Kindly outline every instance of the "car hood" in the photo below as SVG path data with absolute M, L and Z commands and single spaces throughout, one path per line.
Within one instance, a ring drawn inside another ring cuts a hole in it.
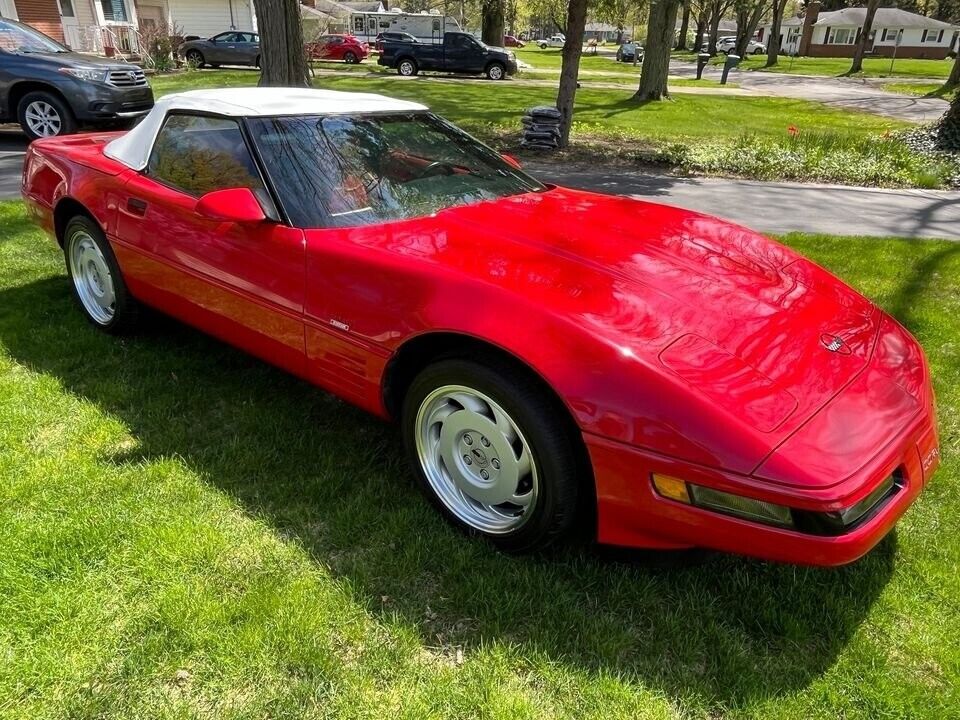
M 822 269 L 782 245 L 732 223 L 672 207 L 629 199 L 556 188 L 544 192 L 447 210 L 438 215 L 449 229 L 448 237 L 477 238 L 494 226 L 500 246 L 490 259 L 494 266 L 477 263 L 464 271 L 485 274 L 495 269 L 497 279 L 510 278 L 509 288 L 573 318 L 577 326 L 668 383 L 685 387 L 691 402 L 722 409 L 731 425 L 755 435 L 754 449 L 735 469 L 747 471 L 820 409 L 866 366 L 876 339 L 880 313 L 872 303 Z M 638 441 L 636 433 L 623 439 Z

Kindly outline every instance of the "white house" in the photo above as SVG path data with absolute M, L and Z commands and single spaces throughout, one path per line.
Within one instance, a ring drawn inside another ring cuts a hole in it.
M 890 57 L 896 52 L 897 57 L 943 59 L 957 46 L 960 27 L 896 8 L 879 8 L 876 13 L 867 47 L 867 53 Z M 831 12 L 819 12 L 819 2 L 810 2 L 803 18 L 790 18 L 781 25 L 780 45 L 783 52 L 816 57 L 852 57 L 856 43 L 862 31 L 866 9 L 861 7 L 847 8 Z M 771 27 L 768 22 L 762 29 L 762 39 L 769 37 Z

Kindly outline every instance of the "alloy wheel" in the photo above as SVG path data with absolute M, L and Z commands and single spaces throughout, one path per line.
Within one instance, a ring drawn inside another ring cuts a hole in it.
M 90 235 L 82 230 L 76 230 L 69 238 L 67 255 L 70 265 L 70 273 L 79 299 L 85 310 L 94 321 L 101 325 L 108 325 L 114 317 L 116 306 L 116 299 L 113 278 L 108 265 L 101 251 Z
M 63 122 L 60 114 L 54 106 L 44 100 L 36 100 L 28 104 L 24 112 L 24 119 L 31 132 L 38 137 L 52 137 L 61 133 Z
M 530 447 L 516 423 L 501 405 L 477 390 L 461 385 L 445 385 L 434 390 L 422 402 L 417 413 L 415 437 L 418 458 L 432 490 L 451 513 L 468 526 L 488 534 L 500 535 L 518 530 L 529 519 L 537 501 L 540 486 L 537 466 Z

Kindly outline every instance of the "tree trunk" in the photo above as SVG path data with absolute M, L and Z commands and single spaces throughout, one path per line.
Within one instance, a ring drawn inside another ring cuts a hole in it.
M 946 88 L 954 87 L 960 84 L 960 54 L 959 52 L 956 59 L 955 59 L 951 73 L 946 83 Z
M 638 90 L 633 97 L 639 100 L 660 100 L 669 96 L 667 85 L 670 57 L 678 8 L 681 0 L 651 0 L 649 13 L 647 41 Z
M 716 47 L 718 39 L 719 25 L 726 8 L 722 7 L 719 2 L 714 2 L 711 8 L 707 53 L 708 51 L 711 56 L 716 54 Z
M 679 51 L 683 51 L 687 49 L 687 37 L 689 28 L 689 24 L 691 12 L 691 7 L 690 0 L 686 0 L 683 5 L 683 9 L 681 23 L 678 35 L 677 43 L 675 49 Z
M 960 92 L 954 98 L 948 110 L 939 122 L 937 138 L 939 148 L 953 152 L 960 152 Z M 956 62 L 960 62 L 959 57 Z
M 773 11 L 771 28 L 769 37 L 767 39 L 767 54 L 766 67 L 771 67 L 777 65 L 781 47 L 780 38 L 782 22 L 787 0 L 773 0 L 772 11 Z
M 743 59 L 747 54 L 749 41 L 753 38 L 760 20 L 767 6 L 766 0 L 753 0 L 753 3 L 744 3 L 739 6 L 736 13 L 738 25 L 735 53 Z
M 568 147 L 571 128 L 581 55 L 587 12 L 587 0 L 570 0 L 567 10 L 567 20 L 565 32 L 565 41 L 562 51 L 562 61 L 557 100 L 557 108 L 561 114 L 561 147 Z
M 699 53 L 702 49 L 704 41 L 704 36 L 707 32 L 708 20 L 705 12 L 696 17 L 696 24 L 695 39 L 691 49 L 695 52 Z
M 862 71 L 863 58 L 872 29 L 874 18 L 879 5 L 879 0 L 868 0 L 864 24 L 860 36 L 857 41 L 852 64 L 848 74 L 858 73 Z
M 259 83 L 262 86 L 279 86 L 306 87 L 310 86 L 309 71 L 304 45 L 299 4 L 298 0 L 257 0 L 255 8 L 260 39 L 261 57 L 261 75 Z
M 504 25 L 504 0 L 484 0 L 482 7 L 482 20 L 481 39 L 486 44 L 495 47 L 499 47 L 503 46 Z

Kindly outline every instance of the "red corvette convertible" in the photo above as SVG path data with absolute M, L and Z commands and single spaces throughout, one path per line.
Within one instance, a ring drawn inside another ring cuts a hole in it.
M 415 473 L 430 500 L 451 522 L 512 552 L 540 548 L 567 535 L 579 523 L 591 523 L 601 543 L 650 548 L 706 547 L 788 562 L 829 565 L 854 561 L 879 542 L 919 494 L 939 463 L 933 393 L 922 349 L 903 327 L 859 294 L 799 254 L 739 226 L 677 208 L 548 186 L 419 105 L 374 95 L 305 90 L 245 88 L 188 92 L 163 98 L 141 124 L 129 132 L 56 138 L 33 142 L 26 156 L 22 192 L 33 215 L 63 248 L 72 292 L 93 325 L 113 334 L 133 328 L 141 306 L 150 306 L 223 339 L 400 425 Z

